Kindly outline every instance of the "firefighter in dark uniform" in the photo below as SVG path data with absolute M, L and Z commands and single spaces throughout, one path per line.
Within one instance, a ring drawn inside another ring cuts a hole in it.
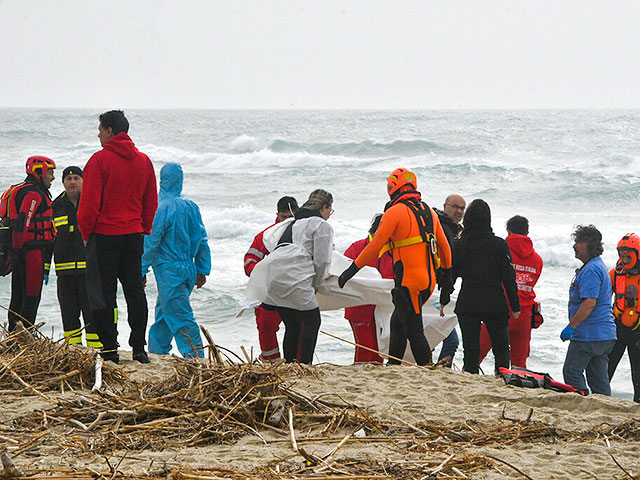
M 53 202 L 53 215 L 57 234 L 54 246 L 54 261 L 57 277 L 57 294 L 61 310 L 64 335 L 68 340 L 69 344 L 82 344 L 82 330 L 80 320 L 80 312 L 84 320 L 86 333 L 86 343 L 88 347 L 97 348 L 102 347 L 92 321 L 91 311 L 88 305 L 88 298 L 85 277 L 86 266 L 85 251 L 82 237 L 77 225 L 77 209 L 82 187 L 82 169 L 76 166 L 69 166 L 63 170 L 62 181 L 65 190 Z
M 49 158 L 40 156 L 32 156 L 26 162 L 26 179 L 21 183 L 10 187 L 2 196 L 0 203 L 0 215 L 3 219 L 3 224 L 7 218 L 11 233 L 11 266 L 12 270 L 11 287 L 11 296 L 8 319 L 10 331 L 14 330 L 19 320 L 27 326 L 34 325 L 41 296 L 43 279 L 47 276 L 56 232 L 53 224 L 51 196 L 49 189 L 54 178 L 55 162 Z

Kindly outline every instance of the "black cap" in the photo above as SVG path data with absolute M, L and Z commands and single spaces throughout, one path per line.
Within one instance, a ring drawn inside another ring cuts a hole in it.
M 298 210 L 298 204 L 295 198 L 290 196 L 285 196 L 280 198 L 277 204 L 277 212 L 289 212 L 293 214 Z
M 81 168 L 76 166 L 69 166 L 64 169 L 62 175 L 62 182 L 64 182 L 65 177 L 69 175 L 74 174 L 78 175 L 82 177 L 83 173 Z

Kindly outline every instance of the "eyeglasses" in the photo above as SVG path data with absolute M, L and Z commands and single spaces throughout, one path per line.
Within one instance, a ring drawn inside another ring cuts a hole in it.
M 461 206 L 453 204 L 445 204 L 455 209 L 456 210 L 460 211 L 464 211 L 466 207 L 467 206 Z

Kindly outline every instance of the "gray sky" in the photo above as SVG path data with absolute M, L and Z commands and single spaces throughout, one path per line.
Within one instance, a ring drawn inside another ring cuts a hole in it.
M 288 108 L 539 108 L 640 107 L 640 2 L 595 1 L 374 1 L 323 0 L 259 1 L 94 1 L 0 0 L 0 107 L 83 107 Z

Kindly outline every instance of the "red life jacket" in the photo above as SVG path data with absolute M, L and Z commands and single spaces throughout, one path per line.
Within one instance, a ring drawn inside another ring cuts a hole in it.
M 575 389 L 573 386 L 553 380 L 549 374 L 545 373 L 534 372 L 523 368 L 515 367 L 510 368 L 500 367 L 499 371 L 506 385 L 511 385 L 530 388 L 542 388 L 564 393 L 569 392 L 577 393 L 584 396 L 586 392 Z
M 633 330 L 639 329 L 640 325 L 640 316 L 638 310 L 639 293 L 640 289 L 640 275 L 628 275 L 625 270 L 622 262 L 618 261 L 612 275 L 612 284 L 614 296 L 614 303 L 613 308 L 615 317 L 619 319 L 622 325 Z
M 5 234 L 3 238 L 4 243 L 12 237 L 7 232 L 18 230 L 22 227 L 19 224 L 19 213 L 23 198 L 29 192 L 37 192 L 43 199 L 31 218 L 29 227 L 25 235 L 24 248 L 37 248 L 53 242 L 55 238 L 56 231 L 53 220 L 52 202 L 48 195 L 43 192 L 37 185 L 29 182 L 24 182 L 11 186 L 0 198 L 0 217 Z

